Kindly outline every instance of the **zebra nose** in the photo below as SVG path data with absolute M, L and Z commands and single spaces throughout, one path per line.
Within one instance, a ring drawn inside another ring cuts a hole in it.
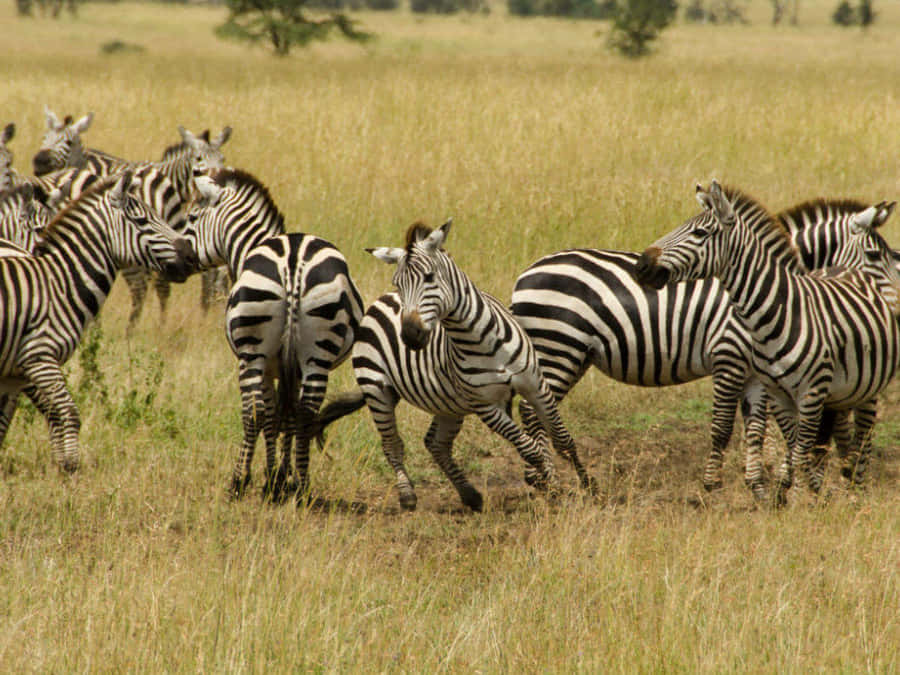
M 635 275 L 637 279 L 641 284 L 649 286 L 658 290 L 664 287 L 668 283 L 669 275 L 669 271 L 661 266 L 657 265 L 657 260 L 661 253 L 660 249 L 656 247 L 650 247 L 644 251 L 635 264 Z
M 173 244 L 176 251 L 182 261 L 192 272 L 199 269 L 199 258 L 197 253 L 186 238 L 179 238 L 174 240 Z
M 36 154 L 33 159 L 33 168 L 36 176 L 41 176 L 54 170 L 52 154 L 48 151 L 44 150 Z
M 429 332 L 426 328 L 417 312 L 404 313 L 401 318 L 401 337 L 405 345 L 410 349 L 415 351 L 423 348 L 428 343 Z

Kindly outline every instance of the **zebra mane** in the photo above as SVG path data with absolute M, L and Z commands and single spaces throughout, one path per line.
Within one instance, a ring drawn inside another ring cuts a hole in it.
M 854 199 L 835 199 L 817 198 L 792 207 L 777 214 L 776 218 L 783 223 L 787 220 L 794 222 L 804 222 L 808 219 L 803 216 L 808 216 L 810 220 L 817 220 L 819 212 L 826 211 L 830 213 L 836 212 L 857 213 L 867 208 L 870 205 Z
M 189 147 L 188 143 L 183 140 L 181 142 L 173 144 L 165 148 L 162 157 L 162 161 L 168 160 L 171 158 L 179 155 Z M 205 129 L 198 137 L 209 145 L 210 142 L 210 129 Z
M 43 230 L 40 239 L 36 242 L 33 254 L 38 255 L 46 250 L 45 245 L 54 238 L 58 224 L 85 211 L 91 206 L 117 182 L 120 176 L 114 175 L 98 180 L 80 194 L 78 198 L 69 202 L 66 206 L 59 210 Z
M 407 254 L 410 254 L 415 243 L 429 236 L 434 230 L 421 221 L 417 221 L 408 227 L 405 237 L 405 243 Z
M 786 256 L 791 261 L 802 264 L 801 256 L 792 238 L 790 230 L 784 221 L 779 217 L 773 216 L 758 200 L 736 188 L 728 186 L 722 186 L 723 191 L 733 206 L 735 212 L 739 212 L 743 221 L 748 223 L 756 238 L 768 246 L 773 248 L 776 255 Z
M 254 194 L 263 202 L 265 206 L 276 214 L 279 227 L 284 231 L 284 217 L 272 198 L 268 189 L 260 180 L 250 173 L 240 169 L 230 168 L 222 168 L 214 171 L 211 176 L 214 182 L 222 188 L 229 187 L 235 191 L 246 190 Z

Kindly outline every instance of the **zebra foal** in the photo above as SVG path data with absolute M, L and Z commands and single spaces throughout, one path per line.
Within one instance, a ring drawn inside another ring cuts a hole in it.
M 67 388 L 61 367 L 75 350 L 89 321 L 98 313 L 111 288 L 117 269 L 129 265 L 145 265 L 161 272 L 176 281 L 182 281 L 193 271 L 197 258 L 185 240 L 179 236 L 144 203 L 128 194 L 131 173 L 101 182 L 57 214 L 41 234 L 33 255 L 0 257 L 0 374 L 0 443 L 5 436 L 17 405 L 18 394 L 24 391 L 49 422 L 53 458 L 62 469 L 73 472 L 78 466 L 78 433 L 80 425 L 78 410 Z
M 339 403 L 347 410 L 367 404 L 381 438 L 384 453 L 395 474 L 401 508 L 413 510 L 418 500 L 403 462 L 405 447 L 396 427 L 395 408 L 401 399 L 435 415 L 425 437 L 425 447 L 455 487 L 464 505 L 480 512 L 484 499 L 452 458 L 452 446 L 466 415 L 475 414 L 493 431 L 514 445 L 545 486 L 553 486 L 557 481 L 552 459 L 543 455 L 535 442 L 516 425 L 511 416 L 512 396 L 519 394 L 531 404 L 560 454 L 573 464 L 583 488 L 595 492 L 596 485 L 579 460 L 574 442 L 561 421 L 551 392 L 541 375 L 534 349 L 526 334 L 501 302 L 479 289 L 442 249 L 451 225 L 449 221 L 435 231 L 417 222 L 408 229 L 405 248 L 382 247 L 369 250 L 377 259 L 398 266 L 392 280 L 398 291 L 381 297 L 365 313 L 353 351 L 353 365 L 360 393 Z M 321 417 L 330 418 L 335 410 L 326 405 Z
M 277 498 L 283 492 L 294 458 L 298 481 L 293 488 L 299 495 L 308 491 L 309 444 L 314 434 L 314 422 L 325 395 L 329 373 L 349 356 L 363 312 L 362 300 L 340 251 L 326 240 L 307 234 L 285 234 L 284 219 L 267 190 L 254 176 L 240 170 L 220 170 L 197 180 L 202 200 L 189 214 L 185 235 L 198 251 L 201 267 L 208 268 L 225 264 L 234 283 L 226 305 L 226 337 L 238 361 L 244 439 L 228 490 L 232 497 L 242 496 L 251 479 L 251 464 L 257 439 L 261 430 L 266 444 L 266 494 Z M 276 446 L 279 432 L 283 432 L 282 463 L 276 470 Z
M 777 504 L 784 504 L 796 470 L 807 475 L 809 454 L 818 439 L 824 411 L 862 410 L 870 411 L 858 423 L 874 422 L 874 401 L 896 372 L 900 358 L 900 327 L 898 323 L 900 278 L 894 265 L 893 253 L 871 225 L 874 215 L 871 210 L 854 221 L 854 237 L 841 262 L 861 269 L 833 274 L 808 275 L 777 261 L 786 251 L 798 257 L 786 228 L 754 200 L 735 190 L 725 190 L 714 180 L 708 190 L 697 187 L 697 196 L 704 210 L 645 250 L 635 267 L 639 281 L 660 289 L 667 282 L 716 276 L 720 279 L 731 300 L 736 319 L 751 335 L 751 365 L 770 396 L 770 406 L 787 442 L 788 450 L 778 478 Z

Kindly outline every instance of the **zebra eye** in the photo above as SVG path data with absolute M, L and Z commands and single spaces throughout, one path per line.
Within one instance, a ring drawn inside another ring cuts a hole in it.
M 691 235 L 698 237 L 706 237 L 709 233 L 707 229 L 702 227 L 697 227 L 692 231 Z
M 881 251 L 878 249 L 865 249 L 864 253 L 868 260 L 875 262 L 879 261 L 881 258 Z
M 145 226 L 149 223 L 147 218 L 142 216 L 139 216 L 134 218 L 135 223 L 140 226 Z
M 429 272 L 424 275 L 424 280 L 426 283 L 430 283 L 434 282 L 435 276 L 433 272 Z

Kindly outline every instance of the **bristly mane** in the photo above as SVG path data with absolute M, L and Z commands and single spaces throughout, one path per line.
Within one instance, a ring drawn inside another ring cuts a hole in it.
M 183 140 L 181 142 L 168 146 L 164 151 L 162 157 L 162 161 L 166 161 L 177 154 L 179 154 L 184 150 L 188 148 L 188 143 Z M 198 137 L 209 145 L 210 139 L 210 129 L 206 129 Z
M 77 199 L 70 202 L 57 213 L 43 230 L 40 238 L 34 248 L 35 256 L 45 251 L 46 243 L 53 239 L 58 224 L 84 211 L 111 188 L 115 185 L 121 176 L 113 175 L 96 181 L 88 189 L 81 193 Z
M 421 221 L 417 221 L 408 227 L 405 237 L 407 254 L 411 253 L 412 248 L 415 243 L 429 236 L 434 230 Z
M 833 199 L 817 198 L 792 207 L 777 214 L 776 218 L 783 222 L 785 219 L 797 221 L 802 220 L 804 215 L 815 216 L 817 212 L 824 210 L 857 213 L 864 210 L 870 205 L 854 199 Z
M 752 220 L 756 225 L 753 229 L 757 239 L 764 240 L 769 233 L 775 235 L 775 239 L 782 244 L 779 251 L 789 256 L 795 261 L 802 264 L 802 259 L 796 246 L 792 239 L 790 231 L 786 224 L 779 218 L 772 215 L 758 200 L 736 188 L 729 186 L 722 186 L 723 191 L 731 203 L 735 211 L 743 213 L 743 221 Z
M 223 168 L 214 171 L 211 175 L 214 182 L 222 188 L 230 188 L 236 191 L 246 190 L 258 196 L 265 204 L 266 208 L 272 210 L 276 215 L 279 227 L 284 231 L 284 217 L 278 208 L 270 194 L 268 188 L 255 176 L 241 169 Z

